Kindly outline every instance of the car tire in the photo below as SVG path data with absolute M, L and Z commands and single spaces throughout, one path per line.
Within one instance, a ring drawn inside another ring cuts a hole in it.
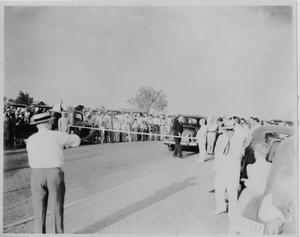
M 100 134 L 97 132 L 95 132 L 92 137 L 91 140 L 92 143 L 95 144 L 99 144 L 100 142 Z
M 174 145 L 170 145 L 169 147 L 168 145 L 168 150 L 170 151 L 174 151 Z

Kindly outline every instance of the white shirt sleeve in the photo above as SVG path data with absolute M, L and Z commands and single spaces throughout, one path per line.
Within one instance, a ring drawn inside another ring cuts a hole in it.
M 78 135 L 74 134 L 70 134 L 63 132 L 57 132 L 57 137 L 59 140 L 59 144 L 60 142 L 61 146 L 72 147 L 78 147 L 80 144 L 81 139 L 80 138 Z
M 199 129 L 196 134 L 195 138 L 198 140 L 200 137 L 200 129 Z

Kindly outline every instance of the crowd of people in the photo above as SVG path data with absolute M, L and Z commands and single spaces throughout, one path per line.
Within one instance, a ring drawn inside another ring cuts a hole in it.
M 172 124 L 172 120 L 170 116 L 162 115 L 154 115 L 146 113 L 142 113 L 120 112 L 97 112 L 99 113 L 87 114 L 85 115 L 86 123 L 88 126 L 100 128 L 101 134 L 101 143 L 126 142 L 146 141 L 153 140 L 161 140 L 167 133 L 170 129 Z M 122 133 L 118 131 L 126 131 L 127 133 L 124 132 Z M 113 130 L 115 131 L 108 131 Z
M 163 114 L 159 115 L 155 115 L 147 113 L 135 112 L 113 111 L 95 111 L 84 107 L 82 111 L 84 121 L 83 126 L 99 128 L 100 133 L 100 143 L 130 142 L 156 140 L 162 140 L 169 132 L 173 125 L 174 116 Z M 70 133 L 70 125 L 72 125 L 72 119 L 69 115 L 67 108 L 63 107 L 61 103 L 57 103 L 53 108 L 45 107 L 37 107 L 29 106 L 24 108 L 12 106 L 6 106 L 4 109 L 4 148 L 9 149 L 14 148 L 18 145 L 18 141 L 22 141 L 34 132 L 36 132 L 33 127 L 29 125 L 33 115 L 50 110 L 54 119 L 52 129 Z M 198 131 L 197 138 L 199 146 L 204 147 L 204 136 L 207 146 L 207 153 L 212 154 L 216 139 L 222 128 L 224 117 L 214 118 L 212 117 L 207 120 L 203 120 L 200 125 L 200 130 Z M 250 118 L 250 120 L 240 119 L 240 126 L 253 130 L 259 125 L 263 125 L 269 122 L 261 120 L 257 118 Z M 201 156 L 200 160 L 203 160 L 204 153 L 199 152 Z M 238 117 L 231 117 L 235 119 Z M 116 132 L 108 130 L 115 130 Z M 119 131 L 126 131 L 124 132 L 117 132 Z
M 50 109 L 43 107 L 36 107 L 30 106 L 26 107 L 6 106 L 4 108 L 3 115 L 4 147 L 5 148 L 15 148 L 18 138 L 24 138 L 28 136 L 31 132 L 30 121 L 33 115 L 36 114 L 42 113 Z
M 153 115 L 148 113 L 116 111 L 106 111 L 96 112 L 90 109 L 83 109 L 82 111 L 84 121 L 83 126 L 99 128 L 100 132 L 100 143 L 128 142 L 143 141 L 162 140 L 172 126 L 172 116 L 164 115 Z M 55 106 L 50 110 L 49 108 L 27 107 L 23 108 L 10 106 L 6 106 L 4 110 L 4 148 L 15 148 L 18 139 L 25 139 L 33 133 L 34 126 L 30 126 L 30 121 L 33 115 L 45 112 L 49 110 L 53 117 L 52 129 L 70 133 L 70 125 L 72 125 L 72 119 L 69 113 L 70 110 L 61 106 Z M 109 130 L 122 131 L 127 131 L 125 132 L 119 132 L 107 131 Z
M 254 197 L 258 197 L 263 194 L 267 181 L 268 175 L 270 171 L 271 163 L 267 162 L 266 158 L 269 152 L 270 148 L 268 144 L 264 143 L 258 145 L 253 148 L 255 163 L 247 165 L 247 179 L 241 179 L 242 163 L 242 159 L 245 153 L 253 139 L 253 133 L 259 126 L 264 125 L 258 118 L 251 118 L 248 120 L 234 116 L 229 118 L 221 118 L 215 119 L 212 117 L 207 120 L 201 119 L 199 122 L 200 128 L 196 134 L 199 150 L 199 156 L 196 161 L 205 162 L 212 154 L 214 157 L 212 172 L 214 186 L 210 192 L 215 192 L 216 209 L 212 212 L 215 214 L 220 214 L 228 212 L 229 224 L 229 233 L 233 234 L 237 225 L 237 221 L 242 212 L 245 208 L 247 201 Z M 238 199 L 244 200 L 238 202 Z

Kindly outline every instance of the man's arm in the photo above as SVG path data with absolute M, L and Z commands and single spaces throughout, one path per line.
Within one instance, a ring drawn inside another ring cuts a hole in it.
M 61 119 L 59 119 L 58 122 L 58 130 L 61 131 Z

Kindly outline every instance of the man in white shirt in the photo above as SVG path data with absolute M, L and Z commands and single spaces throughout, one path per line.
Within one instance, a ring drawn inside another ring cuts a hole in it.
M 115 132 L 120 130 L 120 126 L 119 121 L 117 117 L 114 117 L 113 120 L 113 130 L 117 130 L 114 132 L 113 131 L 114 137 L 114 142 L 119 142 L 120 138 L 120 134 L 119 132 Z
M 137 121 L 137 129 L 138 127 L 137 131 L 139 132 L 142 132 L 142 129 L 141 128 L 143 124 L 142 118 L 140 113 L 137 113 L 137 119 L 136 117 Z M 142 136 L 141 134 L 137 134 L 137 140 L 140 141 L 142 140 Z
M 98 126 L 100 129 L 100 143 L 102 144 L 104 141 L 105 130 L 104 121 L 104 115 L 105 114 L 101 113 L 98 118 L 97 122 Z
M 62 167 L 64 163 L 63 147 L 77 147 L 80 143 L 80 138 L 74 134 L 69 134 L 58 131 L 54 131 L 50 130 L 52 117 L 49 112 L 43 113 L 34 115 L 31 120 L 31 125 L 36 125 L 38 129 L 38 132 L 29 137 L 27 141 L 26 147 L 28 154 L 28 159 L 31 170 L 31 187 L 33 204 L 34 224 L 34 233 L 46 233 L 46 218 L 48 199 L 52 204 L 54 218 L 55 222 L 55 233 L 64 233 L 63 220 L 64 199 L 65 191 L 64 173 Z
M 64 113 L 63 111 L 62 116 L 63 117 L 59 118 L 58 123 L 58 130 L 61 132 L 69 133 L 69 122 L 67 117 L 67 113 L 65 111 Z
M 207 125 L 205 123 L 207 122 L 203 119 L 200 119 L 199 123 L 200 127 L 198 131 L 197 132 L 196 137 L 199 149 L 199 158 L 196 160 L 199 162 L 204 162 L 206 159 L 206 155 L 207 155 L 206 151 L 207 133 Z
M 214 151 L 214 146 L 216 138 L 217 131 L 218 129 L 218 125 L 214 118 L 215 117 L 211 117 L 208 121 L 207 128 L 207 153 L 211 155 L 213 155 Z
M 152 123 L 153 121 L 153 133 L 155 134 L 159 134 L 160 132 L 160 120 L 158 116 L 157 115 L 153 118 Z M 160 137 L 159 136 L 155 136 L 155 140 L 160 140 Z
M 226 182 L 226 189 L 228 194 L 229 202 L 229 210 L 228 212 L 230 223 L 232 220 L 235 208 L 237 204 L 239 185 L 240 187 L 240 180 L 241 160 L 244 154 L 245 150 L 246 139 L 247 137 L 245 132 L 239 123 L 241 121 L 238 119 L 235 120 L 236 123 L 234 129 L 234 135 L 230 138 L 229 145 L 230 145 L 229 150 L 226 156 L 226 162 L 222 165 L 225 172 L 224 179 Z
M 131 131 L 131 127 L 129 115 L 127 114 L 126 113 L 124 121 L 125 123 L 125 128 L 124 126 L 125 131 L 129 132 Z M 132 141 L 131 136 L 131 134 L 130 133 L 126 133 L 126 139 L 130 142 Z
M 218 214 L 224 212 L 226 209 L 225 197 L 225 193 L 227 190 L 228 198 L 228 209 L 229 225 L 229 229 L 231 229 L 234 222 L 234 215 L 237 204 L 237 200 L 239 187 L 240 170 L 241 160 L 245 150 L 245 145 L 246 137 L 244 132 L 242 128 L 238 125 L 234 126 L 233 120 L 231 120 L 232 126 L 235 130 L 230 131 L 229 126 L 229 122 L 224 126 L 224 130 L 225 134 L 221 135 L 217 142 L 215 160 L 219 161 L 216 167 L 215 178 L 216 182 L 215 183 L 216 197 L 217 209 L 214 214 Z M 224 146 L 227 142 L 226 148 L 219 149 L 219 140 L 224 141 Z M 221 159 L 217 159 L 220 155 Z M 221 152 L 221 155 L 218 154 Z
M 61 116 L 61 113 L 64 109 L 62 105 L 63 101 L 62 102 L 62 98 L 59 103 L 57 103 L 53 106 L 52 111 L 54 112 L 53 117 L 54 117 L 54 121 L 52 127 L 52 129 L 57 130 L 58 128 L 58 121 Z
M 230 140 L 234 133 L 234 125 L 233 121 L 226 121 L 223 127 L 223 132 L 218 138 L 215 149 L 215 155 L 213 167 L 214 182 L 215 190 L 216 209 L 213 214 L 220 214 L 227 211 L 226 210 L 225 193 L 228 186 L 229 177 L 228 172 L 228 154 L 230 150 Z M 231 196 L 228 198 L 231 199 Z

